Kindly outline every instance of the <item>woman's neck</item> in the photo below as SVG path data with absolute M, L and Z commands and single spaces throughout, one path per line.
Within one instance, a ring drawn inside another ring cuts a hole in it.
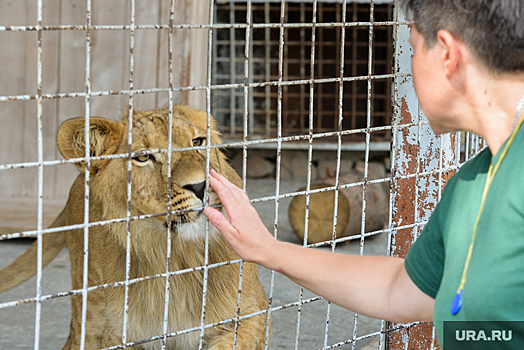
M 471 100 L 472 113 L 477 121 L 476 125 L 465 126 L 465 130 L 474 132 L 485 139 L 493 156 L 497 153 L 504 142 L 508 139 L 512 132 L 516 121 L 517 106 L 524 95 L 524 75 L 488 75 L 479 81 L 474 91 L 474 96 Z M 522 117 L 522 110 L 519 116 Z

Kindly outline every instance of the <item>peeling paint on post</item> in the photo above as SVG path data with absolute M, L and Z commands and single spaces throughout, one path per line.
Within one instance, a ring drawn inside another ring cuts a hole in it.
M 410 247 L 421 232 L 439 200 L 446 181 L 452 174 L 450 170 L 457 158 L 455 154 L 455 136 L 450 134 L 438 135 L 432 131 L 426 118 L 421 111 L 414 91 L 412 78 L 404 75 L 410 72 L 410 62 L 413 51 L 409 42 L 409 26 L 399 24 L 396 34 L 396 50 L 397 54 L 395 72 L 403 77 L 396 77 L 394 84 L 394 115 L 392 129 L 392 168 L 390 241 L 389 256 L 405 257 Z M 425 322 L 412 324 L 387 333 L 387 349 L 439 349 L 432 323 Z M 400 325 L 389 323 L 387 329 L 392 329 Z

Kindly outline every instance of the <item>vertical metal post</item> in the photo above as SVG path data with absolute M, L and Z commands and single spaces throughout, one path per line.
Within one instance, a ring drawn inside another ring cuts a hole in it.
M 130 4 L 131 8 L 130 21 L 130 44 L 129 51 L 130 55 L 129 86 L 128 128 L 128 155 L 126 164 L 127 166 L 127 182 L 126 227 L 126 266 L 125 289 L 123 321 L 122 340 L 124 347 L 127 342 L 127 329 L 129 309 L 129 287 L 131 256 L 131 223 L 130 219 L 131 215 L 131 198 L 132 184 L 131 180 L 132 162 L 132 158 L 131 154 L 132 150 L 132 131 L 133 123 L 132 119 L 134 108 L 134 46 L 135 24 L 135 1 L 131 0 Z
M 278 236 L 278 226 L 280 185 L 282 153 L 282 103 L 283 89 L 282 85 L 283 77 L 284 38 L 284 26 L 286 2 L 282 0 L 280 10 L 279 40 L 278 61 L 278 74 L 277 97 L 277 113 L 276 117 L 277 121 L 277 146 L 275 193 L 275 195 L 273 234 L 276 239 Z M 275 271 L 271 271 L 270 284 L 268 299 L 268 310 L 266 322 L 265 350 L 267 350 L 269 346 L 270 332 L 270 322 L 272 310 L 275 276 Z
M 90 170 L 90 112 L 91 90 L 90 72 L 91 56 L 91 0 L 87 0 L 86 17 L 86 52 L 85 75 L 85 123 L 84 128 L 86 150 L 85 148 L 85 180 L 84 187 L 85 191 L 84 204 L 84 239 L 83 274 L 82 305 L 82 314 L 80 348 L 82 350 L 85 346 L 87 311 L 88 290 L 88 268 L 89 246 L 89 230 L 88 226 L 89 220 L 89 200 L 90 194 L 89 190 Z
M 173 98 L 174 79 L 173 74 L 173 55 L 174 15 L 175 7 L 174 0 L 170 0 L 169 21 L 168 46 L 168 54 L 169 90 L 168 94 L 169 98 L 168 129 L 167 156 L 166 166 L 168 170 L 167 173 L 166 187 L 167 214 L 166 221 L 167 219 L 166 258 L 166 276 L 164 300 L 163 330 L 162 345 L 162 350 L 165 350 L 167 345 L 167 336 L 169 329 L 169 323 L 170 285 L 172 233 L 171 228 L 172 209 L 171 204 L 171 181 L 172 145 L 172 135 L 173 129 L 172 125 L 173 117 L 173 107 L 174 103 Z
M 433 132 L 421 110 L 413 88 L 413 82 L 410 69 L 412 50 L 409 42 L 410 28 L 406 25 L 398 25 L 401 14 L 396 10 L 395 53 L 395 66 L 394 71 L 397 76 L 394 81 L 394 116 L 392 126 L 392 168 L 391 205 L 389 255 L 399 257 L 405 257 L 409 249 L 424 227 L 440 197 L 440 192 L 450 174 L 449 168 L 457 161 L 454 134 L 437 135 Z M 437 347 L 433 325 L 427 322 L 411 324 L 393 331 L 387 331 L 387 349 L 404 349 L 408 348 L 425 349 L 433 349 Z M 388 329 L 398 326 L 388 322 Z
M 342 129 L 343 115 L 344 75 L 346 29 L 347 1 L 343 0 L 342 6 L 341 21 L 342 24 L 340 36 L 339 69 L 339 79 L 338 111 L 337 130 L 338 131 L 337 138 L 337 154 L 336 161 L 335 184 L 336 188 L 334 192 L 335 195 L 334 202 L 333 227 L 331 248 L 332 252 L 335 252 L 336 242 L 335 243 L 337 225 L 338 209 L 339 187 L 340 173 L 341 157 L 342 135 L 341 136 Z M 329 324 L 331 308 L 331 302 L 328 301 L 326 316 L 324 340 L 324 349 L 328 346 Z
M 271 88 L 268 84 L 264 87 L 265 95 L 265 137 L 269 138 L 271 135 Z M 270 30 L 269 26 L 264 28 L 265 48 L 265 71 L 264 73 L 266 82 L 269 82 L 271 78 L 271 72 L 270 49 L 271 49 L 270 42 Z M 264 5 L 264 13 L 265 23 L 270 23 L 270 3 L 266 2 Z
M 41 296 L 42 286 L 41 287 L 43 263 L 42 261 L 43 237 L 42 233 L 43 207 L 43 132 L 43 121 L 42 78 L 42 22 L 43 18 L 42 7 L 43 5 L 42 0 L 38 0 L 37 19 L 37 36 L 38 40 L 37 57 L 37 104 L 38 140 L 38 201 L 37 224 L 37 272 L 36 295 L 35 330 L 34 349 L 39 350 L 41 311 Z
M 210 26 L 208 34 L 207 63 L 206 94 L 206 138 L 207 142 L 206 155 L 206 188 L 209 188 L 209 180 L 208 176 L 210 169 L 210 150 L 209 146 L 211 142 L 211 97 L 212 71 L 213 35 L 214 11 L 214 0 L 209 0 L 209 11 L 208 22 Z M 209 270 L 209 220 L 206 220 L 205 231 L 204 272 L 202 299 L 202 306 L 200 330 L 199 341 L 199 349 L 203 349 L 204 345 L 205 321 L 205 316 L 207 301 L 207 294 Z M 206 206 L 208 201 L 208 191 L 206 191 L 203 205 Z
M 236 35 L 235 31 L 236 29 L 232 27 L 229 31 L 230 35 L 229 41 L 230 73 L 230 84 L 236 84 Z M 236 134 L 236 89 L 230 89 L 230 129 L 229 131 L 231 136 Z M 232 0 L 230 2 L 230 23 L 232 24 L 236 23 L 235 18 L 235 2 Z
M 310 80 L 309 103 L 309 116 L 308 139 L 308 162 L 306 192 L 305 231 L 304 229 L 303 246 L 307 246 L 309 215 L 309 210 L 311 182 L 312 181 L 311 174 L 312 159 L 314 124 L 313 118 L 314 116 L 314 91 L 315 69 L 315 59 L 316 37 L 317 5 L 317 0 L 313 0 L 313 14 L 312 18 L 311 39 L 310 70 Z M 304 289 L 301 286 L 299 297 L 299 304 L 297 310 L 297 319 L 296 332 L 295 349 L 298 350 L 301 315 Z

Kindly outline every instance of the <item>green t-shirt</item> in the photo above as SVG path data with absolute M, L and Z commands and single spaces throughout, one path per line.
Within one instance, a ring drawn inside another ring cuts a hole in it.
M 450 308 L 459 286 L 472 236 L 490 163 L 496 164 L 506 143 L 493 158 L 488 148 L 467 162 L 451 179 L 446 186 L 441 199 L 422 233 L 408 252 L 405 262 L 407 273 L 416 285 L 425 293 L 435 299 L 434 321 L 440 344 L 442 345 L 443 321 L 524 321 L 524 127 L 521 127 L 511 145 L 491 185 L 480 220 L 463 294 L 463 302 L 461 310 L 455 315 L 451 314 Z M 522 327 L 517 331 L 520 335 L 524 334 L 524 322 L 521 322 Z

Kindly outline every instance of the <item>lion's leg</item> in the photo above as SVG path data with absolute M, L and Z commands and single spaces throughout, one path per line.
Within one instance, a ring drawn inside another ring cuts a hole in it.
M 63 348 L 61 349 L 64 350 L 72 350 L 72 340 L 71 333 L 68 337 L 67 341 Z
M 103 336 L 103 347 L 106 348 L 115 346 L 119 346 L 123 345 L 122 340 L 123 322 L 116 322 L 114 323 L 108 323 L 105 328 Z M 125 348 L 133 350 L 138 348 L 133 346 L 131 347 L 127 347 Z
M 241 350 L 263 350 L 265 345 L 266 325 L 266 314 L 261 315 L 242 320 L 239 324 L 236 339 L 236 349 Z M 209 345 L 209 350 L 228 350 L 233 349 L 233 344 L 235 335 L 233 331 L 228 331 L 218 336 L 214 337 L 212 342 Z
M 85 329 L 85 338 L 84 342 L 86 350 L 91 349 L 98 349 L 102 348 L 102 336 L 104 332 L 105 321 L 104 316 L 105 305 L 102 291 L 91 291 L 88 295 Z M 64 346 L 63 350 L 76 349 L 80 348 L 82 333 L 82 295 L 72 296 L 72 318 L 70 332 L 66 345 Z
M 104 290 L 93 290 L 88 292 L 87 297 L 85 328 L 85 349 L 98 349 L 102 348 L 102 338 L 106 322 L 106 316 L 105 314 L 106 306 Z M 68 233 L 67 242 L 71 260 L 71 268 L 72 290 L 79 290 L 83 289 L 84 283 L 84 256 L 83 252 L 84 246 L 83 242 L 84 238 L 83 230 L 75 230 Z M 89 234 L 88 277 L 87 286 L 90 287 L 104 284 L 102 270 L 103 245 L 104 241 L 102 234 L 98 229 L 90 229 Z M 78 294 L 71 297 L 71 308 L 72 314 L 70 334 L 68 341 L 71 349 L 76 349 L 80 348 L 82 333 L 83 305 L 83 294 Z

